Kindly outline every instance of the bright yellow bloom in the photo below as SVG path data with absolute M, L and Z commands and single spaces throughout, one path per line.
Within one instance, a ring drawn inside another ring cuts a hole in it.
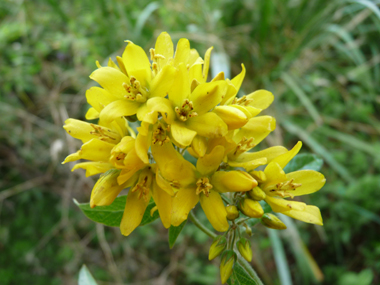
M 163 179 L 157 182 L 161 184 L 163 188 L 175 188 L 176 193 L 173 199 L 172 210 L 172 225 L 177 226 L 187 219 L 190 210 L 200 201 L 203 210 L 215 230 L 222 232 L 226 231 L 229 227 L 226 209 L 219 193 L 232 192 L 246 192 L 257 186 L 257 183 L 252 177 L 241 171 L 217 171 L 224 156 L 224 148 L 220 146 L 215 147 L 212 152 L 198 159 L 196 167 L 184 159 L 174 148 L 172 144 L 169 142 L 162 145 L 152 145 L 152 152 L 162 175 Z
M 303 170 L 292 172 L 287 174 L 282 170 L 287 164 L 299 151 L 302 145 L 299 141 L 293 149 L 277 157 L 270 162 L 264 170 L 265 178 L 262 182 L 259 183 L 259 187 L 265 192 L 266 196 L 265 200 L 271 207 L 274 212 L 278 212 L 308 223 L 323 225 L 322 218 L 318 207 L 304 204 L 306 203 L 295 201 L 291 201 L 282 198 L 292 198 L 295 196 L 310 194 L 315 192 L 322 188 L 326 180 L 322 174 L 316 171 L 310 170 Z

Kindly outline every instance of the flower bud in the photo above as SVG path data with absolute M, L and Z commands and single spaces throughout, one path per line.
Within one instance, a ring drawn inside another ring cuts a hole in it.
M 211 260 L 219 256 L 226 247 L 227 243 L 225 236 L 217 236 L 210 247 L 209 254 L 209 260 Z
M 218 106 L 214 108 L 213 112 L 217 114 L 227 125 L 229 130 L 231 130 L 238 129 L 242 127 L 248 122 L 249 118 L 245 112 L 239 108 L 238 109 L 239 106 Z
M 272 214 L 268 213 L 266 214 L 264 214 L 261 220 L 261 223 L 265 226 L 269 228 L 275 229 L 282 230 L 287 228 L 285 224 L 276 216 Z
M 249 262 L 253 261 L 252 260 L 252 254 L 251 245 L 250 241 L 244 238 L 241 238 L 236 244 L 237 247 L 240 253 L 243 257 L 245 259 Z
M 239 217 L 239 212 L 236 206 L 232 205 L 228 205 L 226 208 L 227 214 L 227 219 L 232 221 L 233 220 L 234 220 Z
M 243 200 L 239 203 L 241 211 L 246 215 L 246 216 L 254 218 L 261 218 L 264 213 L 264 212 L 261 206 L 258 201 L 255 201 L 251 199 L 247 198 Z
M 266 196 L 265 192 L 258 186 L 247 192 L 247 195 L 252 199 L 258 201 L 264 200 L 266 197 Z
M 237 258 L 237 257 L 236 253 L 232 250 L 228 250 L 223 253 L 220 266 L 220 270 L 221 282 L 223 284 L 225 284 L 231 275 L 233 270 L 234 263 L 236 262 Z
M 94 186 L 91 194 L 90 205 L 92 209 L 96 206 L 103 206 L 110 205 L 118 195 L 125 186 L 125 184 L 119 185 L 116 178 L 120 175 L 120 170 L 116 169 L 111 169 L 102 175 L 98 180 Z

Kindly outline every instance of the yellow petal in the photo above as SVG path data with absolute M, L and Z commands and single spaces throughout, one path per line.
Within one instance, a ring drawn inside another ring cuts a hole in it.
M 198 85 L 195 89 L 190 95 L 189 100 L 193 103 L 194 111 L 199 115 L 204 114 L 213 108 L 220 103 L 227 90 L 227 83 L 224 81 L 216 81 L 214 82 L 206 83 Z
M 129 78 L 125 74 L 118 70 L 114 68 L 110 67 L 102 67 L 95 70 L 89 77 L 99 83 L 102 87 L 112 95 L 120 99 L 124 98 L 127 93 L 124 87 L 123 88 L 123 83 L 129 82 Z
M 121 138 L 119 134 L 111 129 L 106 128 L 98 125 L 92 124 L 78 120 L 74 119 L 67 119 L 63 128 L 73 137 L 79 139 L 84 143 L 94 138 L 98 138 L 104 141 L 110 142 L 115 144 L 119 142 Z
M 246 114 L 237 108 L 236 108 L 232 106 L 218 106 L 212 111 L 215 113 L 227 124 L 228 128 L 228 130 L 232 130 L 237 129 L 242 127 L 248 122 L 248 118 Z
M 110 67 L 114 68 L 118 70 L 120 70 L 118 66 L 116 64 L 111 58 L 111 56 L 108 61 L 108 64 L 106 64 Z
M 211 183 L 217 191 L 222 193 L 229 192 L 245 192 L 250 190 L 257 186 L 257 181 L 251 177 L 248 173 L 241 171 L 231 171 L 227 172 L 223 171 L 216 171 L 211 178 Z
M 169 228 L 171 224 L 171 220 L 172 204 L 173 197 L 171 196 L 165 191 L 159 187 L 156 181 L 153 181 L 152 196 L 158 209 L 160 218 L 165 228 Z
M 161 114 L 166 123 L 170 124 L 174 121 L 175 117 L 175 113 L 173 109 L 173 107 L 169 99 L 158 97 L 154 97 L 156 98 L 150 98 L 147 102 L 147 107 L 149 111 L 148 116 L 151 116 L 153 113 L 155 119 L 153 125 L 156 121 L 159 113 Z
M 104 107 L 110 103 L 119 99 L 118 97 L 113 95 L 106 90 L 102 88 L 96 87 L 92 87 L 86 91 L 86 97 L 87 101 L 96 111 L 100 112 Z
M 287 181 L 287 178 L 285 173 L 278 163 L 276 163 L 272 161 L 272 162 L 268 164 L 264 171 L 266 177 L 266 181 L 261 187 L 264 191 L 268 191 L 275 188 L 276 184 L 286 181 Z
M 310 205 L 307 205 L 305 209 L 302 211 L 292 210 L 284 212 L 281 213 L 288 216 L 289 216 L 293 218 L 304 222 L 309 223 L 320 225 L 322 226 L 323 224 L 322 216 L 318 207 Z
M 71 171 L 73 171 L 77 169 L 85 169 L 86 171 L 86 177 L 87 177 L 101 173 L 104 173 L 109 170 L 113 168 L 113 165 L 107 162 L 85 162 L 81 163 L 78 163 L 73 167 Z
M 224 157 L 224 147 L 219 145 L 214 148 L 211 153 L 205 155 L 197 160 L 196 168 L 201 175 L 204 176 L 208 175 L 216 171 L 220 165 Z
M 190 43 L 188 39 L 182 38 L 178 41 L 174 60 L 174 66 L 178 67 L 181 64 L 179 63 L 184 63 L 185 67 L 189 62 L 190 50 Z
M 139 157 L 145 164 L 149 164 L 148 150 L 149 150 L 151 143 L 151 135 L 145 136 L 140 133 L 137 136 L 136 140 L 135 147 L 136 152 Z
M 249 104 L 249 106 L 264 110 L 265 109 L 273 102 L 274 98 L 273 94 L 270 92 L 266 90 L 258 90 L 248 95 L 246 95 L 246 97 L 248 100 L 252 100 Z
M 171 135 L 176 142 L 182 147 L 184 147 L 189 146 L 192 142 L 193 138 L 198 134 L 194 131 L 186 127 L 186 125 L 182 122 L 176 120 L 172 122 L 170 130 Z
M 200 57 L 199 58 L 199 54 L 196 49 L 190 49 L 189 62 L 188 62 L 190 67 L 194 65 L 198 61 Z M 203 64 L 203 62 L 200 63 Z
M 129 116 L 135 115 L 141 103 L 136 102 L 127 100 L 118 100 L 111 103 L 104 108 L 100 113 L 100 117 L 104 122 L 109 123 L 111 122 L 118 117 Z
M 114 147 L 114 144 L 109 143 L 98 139 L 93 139 L 89 141 L 82 145 L 81 149 L 77 152 L 73 154 L 68 156 L 63 163 L 65 163 L 73 161 L 80 159 L 84 159 L 94 161 L 101 161 L 108 162 L 112 148 Z
M 168 195 L 173 196 L 174 196 L 175 192 L 176 192 L 180 189 L 173 188 L 170 183 L 169 181 L 168 181 L 164 178 L 159 170 L 157 170 L 156 173 L 156 181 L 158 185 L 162 190 L 166 191 Z
M 156 144 L 152 144 L 151 148 L 153 156 L 161 172 L 163 177 L 170 182 L 177 186 L 177 188 L 182 188 L 187 186 L 190 184 L 195 183 L 195 167 L 188 161 L 183 158 L 174 148 L 171 142 L 167 142 L 162 145 Z
M 176 75 L 177 71 L 174 67 L 170 65 L 165 65 L 160 71 L 154 78 L 151 83 L 149 96 L 150 98 L 155 97 L 165 97 L 169 92 L 173 85 L 175 78 L 176 80 Z
M 198 135 L 196 136 L 195 136 L 192 142 L 191 149 L 193 150 L 197 157 L 203 157 L 206 153 L 208 145 L 207 144 L 207 138 Z
M 192 79 L 196 79 L 198 82 L 202 82 L 203 78 L 202 72 L 202 68 L 201 61 L 199 61 L 197 62 L 191 66 L 189 72 L 189 76 L 190 82 L 194 80 Z
M 291 192 L 294 196 L 297 196 L 309 194 L 313 193 L 321 189 L 324 185 L 326 181 L 324 175 L 316 171 L 310 170 L 301 170 L 299 171 L 293 172 L 286 174 L 287 180 L 295 179 L 293 180 L 295 181 L 293 182 L 302 184 L 302 185 Z
M 183 103 L 185 99 L 189 98 L 190 94 L 190 88 L 189 73 L 188 71 L 185 63 L 181 63 L 178 67 L 178 72 L 177 72 L 175 80 L 172 86 L 172 88 L 169 92 L 169 99 L 173 102 L 174 106 L 180 107 Z
M 284 168 L 294 156 L 298 153 L 302 146 L 302 142 L 300 140 L 292 149 L 281 155 L 273 159 L 273 162 L 275 162 L 279 164 L 281 168 Z
M 292 201 L 280 198 L 268 196 L 268 194 L 265 199 L 265 203 L 266 201 L 270 206 L 274 212 L 282 212 L 280 213 L 286 212 L 292 210 L 301 211 L 305 210 L 307 205 L 305 203 L 296 201 Z
M 262 150 L 263 151 L 251 152 L 246 152 L 239 155 L 237 159 L 235 159 L 233 155 L 228 155 L 229 159 L 234 160 L 238 162 L 246 162 L 258 159 L 263 157 L 267 158 L 269 164 L 275 157 L 277 157 L 282 154 L 287 152 L 287 148 L 280 146 L 274 146 L 276 147 L 272 147 Z
M 88 120 L 93 120 L 99 118 L 99 114 L 98 110 L 97 112 L 95 108 L 89 108 L 89 109 L 86 114 L 85 117 Z
M 121 233 L 127 237 L 133 230 L 139 226 L 142 220 L 145 211 L 149 202 L 149 199 L 142 199 L 144 198 L 139 199 L 139 191 L 134 191 L 136 192 L 129 191 L 127 198 L 124 212 L 120 226 Z
M 195 206 L 198 202 L 199 201 L 199 197 L 196 193 L 196 189 L 195 187 L 192 187 L 188 188 L 184 188 L 179 190 L 176 194 L 173 199 L 172 210 L 172 220 L 171 222 L 173 226 L 178 226 L 184 221 L 187 219 L 189 213 Z
M 164 56 L 164 58 L 158 58 L 158 63 L 161 68 L 167 64 L 169 60 L 173 58 L 173 54 L 174 52 L 173 47 L 173 43 L 170 36 L 167 32 L 162 32 L 159 36 L 156 41 L 155 48 L 155 54 L 158 54 Z
M 247 124 L 244 125 L 235 135 L 233 139 L 237 144 L 244 138 L 248 139 L 253 137 L 253 144 L 256 145 L 260 143 L 264 138 L 268 136 L 268 134 L 274 130 L 276 126 L 276 121 L 274 117 L 268 116 L 261 116 L 255 117 L 250 119 Z
M 206 82 L 208 77 L 208 73 L 210 64 L 211 50 L 212 52 L 213 47 L 211 47 L 206 51 L 204 59 L 203 76 L 203 81 L 201 82 Z
M 228 161 L 228 164 L 232 167 L 241 167 L 245 169 L 247 171 L 251 171 L 262 165 L 268 164 L 267 163 L 267 158 L 263 157 L 261 158 L 246 162 L 244 162 Z
M 116 56 L 117 61 L 120 69 L 122 72 L 128 76 L 127 71 L 126 71 L 122 57 L 118 56 Z
M 235 87 L 236 91 L 232 92 L 229 92 L 223 99 L 222 103 L 220 104 L 225 104 L 226 102 L 231 100 L 236 97 L 243 81 L 246 73 L 246 70 L 244 64 L 242 64 L 242 69 L 241 73 L 240 73 L 230 81 L 233 86 Z M 230 90 L 232 91 L 232 89 Z
M 227 231 L 229 227 L 229 224 L 227 220 L 227 214 L 226 209 L 220 194 L 215 191 L 210 191 L 208 197 L 202 193 L 200 195 L 200 202 L 203 210 L 211 224 L 216 231 L 223 232 Z
M 187 127 L 197 132 L 198 135 L 203 136 L 209 138 L 213 138 L 225 136 L 228 132 L 228 128 L 221 118 L 214 113 L 210 112 L 208 113 L 187 119 L 186 123 Z
M 227 86 L 227 90 L 225 95 L 220 104 L 221 105 L 227 105 L 231 104 L 231 103 L 236 96 L 238 92 L 238 89 L 233 85 L 229 79 L 226 79 Z
M 225 75 L 223 71 L 219 72 L 211 81 L 212 82 L 221 80 L 225 80 Z
M 114 169 L 110 170 L 100 177 L 94 186 L 91 194 L 90 205 L 92 209 L 96 206 L 106 206 L 112 204 L 112 203 L 121 191 L 126 186 L 117 184 L 117 178 L 121 170 Z
M 150 62 L 144 50 L 140 47 L 136 45 L 131 42 L 129 42 L 122 56 L 126 70 L 129 76 L 133 76 L 144 86 L 149 86 L 151 79 L 151 73 Z

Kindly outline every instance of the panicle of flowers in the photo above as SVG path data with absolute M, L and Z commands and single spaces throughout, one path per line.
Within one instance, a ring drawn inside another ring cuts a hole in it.
M 82 140 L 83 144 L 80 150 L 68 156 L 63 163 L 82 159 L 87 161 L 77 163 L 72 170 L 81 168 L 86 170 L 86 176 L 102 174 L 92 190 L 90 203 L 91 207 L 110 205 L 123 189 L 129 188 L 124 213 L 120 226 L 121 234 L 128 236 L 140 224 L 149 202 L 153 200 L 164 227 L 178 226 L 188 218 L 189 213 L 199 202 L 212 227 L 221 233 L 210 248 L 210 259 L 222 254 L 221 272 L 223 284 L 228 278 L 236 261 L 236 251 L 249 261 L 252 257 L 249 241 L 240 235 L 239 226 L 246 226 L 247 218 L 260 219 L 264 226 L 276 229 L 286 228 L 279 218 L 263 210 L 264 203 L 268 204 L 273 212 L 281 213 L 304 222 L 323 225 L 319 208 L 292 199 L 297 196 L 313 193 L 321 189 L 326 180 L 321 173 L 311 170 L 304 170 L 285 173 L 284 168 L 299 151 L 303 143 L 298 142 L 291 151 L 282 146 L 274 146 L 260 151 L 254 148 L 276 128 L 276 118 L 259 114 L 273 102 L 274 97 L 270 91 L 260 90 L 239 97 L 238 93 L 246 73 L 244 65 L 240 74 L 231 79 L 225 78 L 223 71 L 208 82 L 211 47 L 207 50 L 203 59 L 186 39 L 179 39 L 175 50 L 170 35 L 163 31 L 157 39 L 154 49 L 150 49 L 150 60 L 142 48 L 129 41 L 123 55 L 117 58 L 117 64 L 110 59 L 107 66 L 100 66 L 89 76 L 101 86 L 89 88 L 86 93 L 87 101 L 91 106 L 86 115 L 87 120 L 99 119 L 97 125 L 69 118 L 65 123 L 64 129 L 73 137 Z M 129 122 L 140 122 L 135 133 Z

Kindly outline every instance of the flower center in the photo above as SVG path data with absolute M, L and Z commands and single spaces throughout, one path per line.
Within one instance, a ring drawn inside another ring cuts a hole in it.
M 298 183 L 293 183 L 294 179 L 292 179 L 287 181 L 278 183 L 276 184 L 274 189 L 270 189 L 269 191 L 270 193 L 276 195 L 274 196 L 279 196 L 283 198 L 288 196 L 293 199 L 294 197 L 294 195 L 290 192 L 293 191 L 297 188 L 302 186 L 302 184 Z
M 158 123 L 158 125 L 156 129 L 154 130 L 153 134 L 153 138 L 152 143 L 154 144 L 158 143 L 161 146 L 165 143 L 170 141 L 170 139 L 167 135 L 167 131 L 168 133 L 170 131 L 170 127 L 169 124 L 166 128 L 160 123 Z
M 147 98 L 147 91 L 143 89 L 139 81 L 133 76 L 130 77 L 130 81 L 129 83 L 125 83 L 125 82 L 122 84 L 126 91 L 127 91 L 127 95 L 123 96 L 128 100 L 135 101 L 142 103 L 146 102 Z
M 91 134 L 99 137 L 100 140 L 112 143 L 116 143 L 120 141 L 120 139 L 121 139 L 119 134 L 115 132 L 110 129 L 104 128 L 100 126 L 92 124 L 91 125 L 91 126 L 94 130 L 89 133 Z
M 232 104 L 234 104 L 242 106 L 247 106 L 254 100 L 250 99 L 248 99 L 245 95 L 240 98 L 236 98 L 236 96 L 232 102 Z
M 138 198 L 140 199 L 144 199 L 145 202 L 148 202 L 150 198 L 149 193 L 149 192 L 153 177 L 151 170 L 150 172 L 150 167 L 144 169 L 141 173 L 139 177 L 138 183 L 130 190 L 134 192 L 138 191 Z
M 178 118 L 182 121 L 187 121 L 188 118 L 194 117 L 198 115 L 197 113 L 193 111 L 193 103 L 187 99 L 185 99 L 181 107 L 175 107 L 175 111 L 177 115 Z
M 236 147 L 234 154 L 235 155 L 240 155 L 240 154 L 245 152 L 254 147 L 256 145 L 253 142 L 254 138 L 247 139 L 246 137 L 243 137 L 241 141 L 240 141 Z
M 162 68 L 163 66 L 160 65 L 159 60 L 160 59 L 165 59 L 165 56 L 164 56 L 160 54 L 156 54 L 155 49 L 151 48 L 150 51 L 150 55 L 152 63 L 152 69 L 154 76 L 156 76 Z
M 204 177 L 199 179 L 196 184 L 197 186 L 196 193 L 198 196 L 201 192 L 208 197 L 211 189 L 213 188 L 213 184 L 212 186 L 209 182 L 209 179 Z

